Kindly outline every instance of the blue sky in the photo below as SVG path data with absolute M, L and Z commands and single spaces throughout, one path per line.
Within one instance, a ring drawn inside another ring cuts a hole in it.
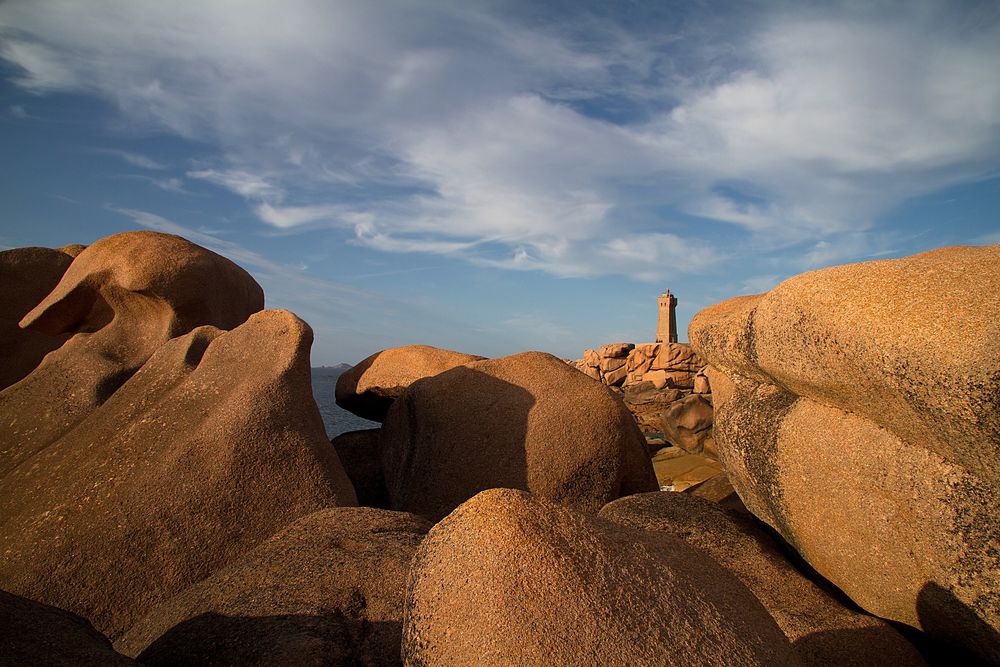
M 807 4 L 787 2 L 436 2 L 7 0 L 0 9 L 0 247 L 65 245 L 142 227 L 176 233 L 232 258 L 254 274 L 266 291 L 268 306 L 293 310 L 315 328 L 314 363 L 354 362 L 381 348 L 419 342 L 492 356 L 534 348 L 573 358 L 601 342 L 651 340 L 656 327 L 656 297 L 668 286 L 677 296 L 681 332 L 696 310 L 731 296 L 759 292 L 803 271 L 848 262 L 907 255 L 945 245 L 1000 243 L 1000 6 L 995 2 L 856 2 Z

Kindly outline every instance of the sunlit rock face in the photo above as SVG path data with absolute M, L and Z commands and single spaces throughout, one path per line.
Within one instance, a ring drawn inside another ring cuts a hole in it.
M 230 330 L 264 307 L 263 291 L 253 278 L 230 260 L 176 236 L 138 230 L 98 240 L 75 257 L 56 284 L 24 315 L 19 327 L 27 332 L 54 338 L 60 337 L 65 341 L 20 382 L 0 393 L 0 440 L 17 451 L 14 457 L 0 463 L 0 470 L 21 457 L 42 448 L 69 430 L 107 399 L 166 342 L 204 324 Z M 17 418 L 24 409 L 44 410 L 45 419 Z
M 729 476 L 748 508 L 779 531 L 814 567 L 870 612 L 924 629 L 931 635 L 963 646 L 992 661 L 1000 660 L 999 534 L 996 510 L 1000 480 L 1000 299 L 1000 246 L 946 248 L 902 259 L 855 264 L 811 272 L 786 281 L 767 294 L 733 299 L 703 310 L 693 319 L 689 332 L 692 345 L 708 362 L 715 406 L 715 440 Z
M 23 318 L 20 326 L 67 339 L 26 376 L 0 393 L 0 588 L 80 614 L 114 642 L 153 607 L 237 557 L 301 516 L 331 506 L 356 504 L 354 491 L 329 443 L 311 392 L 309 360 L 312 332 L 306 324 L 287 311 L 261 311 L 264 296 L 254 279 L 230 261 L 175 236 L 135 231 L 103 239 L 79 253 L 53 289 Z
M 495 489 L 477 494 L 432 528 L 414 556 L 405 599 L 402 652 L 407 665 L 564 665 L 587 664 L 657 665 L 798 665 L 787 639 L 757 598 L 731 573 L 715 562 L 709 555 L 670 535 L 627 527 L 558 505 L 517 490 Z
M 715 502 L 689 493 L 660 493 L 635 494 L 615 501 L 603 508 L 598 516 L 625 526 L 672 535 L 705 552 L 740 579 L 765 607 L 791 642 L 797 657 L 803 666 L 851 665 L 876 667 L 888 664 L 899 666 L 923 666 L 924 661 L 914 647 L 886 621 L 848 608 L 802 574 L 789 562 L 775 539 L 744 513 L 728 511 Z
M 434 376 L 463 364 L 484 360 L 480 356 L 462 353 L 424 345 L 410 345 L 380 351 L 366 358 L 340 375 L 336 385 L 336 402 L 343 408 L 363 418 L 379 422 L 383 421 L 390 406 L 412 383 L 422 378 Z

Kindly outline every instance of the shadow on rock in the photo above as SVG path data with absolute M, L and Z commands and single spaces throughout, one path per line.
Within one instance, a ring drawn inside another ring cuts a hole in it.
M 931 665 L 962 664 L 976 665 L 1000 664 L 1000 633 L 985 623 L 977 613 L 948 590 L 933 582 L 929 582 L 921 589 L 917 599 L 917 613 L 925 634 L 922 643 L 919 638 L 911 639 L 919 644 Z
M 3 285 L 4 294 L 0 304 L 0 390 L 21 380 L 39 365 L 46 354 L 56 349 L 68 339 L 68 335 L 53 336 L 40 332 L 21 329 L 18 323 L 29 312 L 56 286 L 72 261 L 72 257 L 67 253 L 47 248 L 18 248 L 0 252 L 0 285 Z
M 391 407 L 382 429 L 380 445 L 387 491 L 392 509 L 409 511 L 436 521 L 479 492 L 491 488 L 529 489 L 527 438 L 529 414 L 536 402 L 535 397 L 525 388 L 472 368 L 458 367 L 434 377 L 417 380 Z
M 436 521 L 479 492 L 491 488 L 519 488 L 552 502 L 586 512 L 597 512 L 605 503 L 625 495 L 658 489 L 643 437 L 626 407 L 606 386 L 596 383 L 553 355 L 539 352 L 526 352 L 506 357 L 470 363 L 413 383 L 393 404 L 382 427 L 380 446 L 388 494 L 393 508 L 413 512 Z
M 266 664 L 311 665 L 353 664 L 376 665 L 399 664 L 399 648 L 402 624 L 396 621 L 370 621 L 347 617 L 338 609 L 328 614 L 314 615 L 283 615 L 252 617 L 235 617 L 212 613 L 205 613 L 177 625 L 150 645 L 137 659 L 149 667 L 202 664 L 227 665 Z
M 379 449 L 380 429 L 368 429 L 343 433 L 333 438 L 331 442 L 356 492 L 359 506 L 388 508 L 389 504 Z

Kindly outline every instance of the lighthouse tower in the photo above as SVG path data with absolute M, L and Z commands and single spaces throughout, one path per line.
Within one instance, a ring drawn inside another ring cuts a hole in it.
M 678 301 L 668 288 L 658 299 L 658 322 L 656 334 L 656 342 L 667 342 L 674 343 L 678 342 L 676 323 L 675 308 Z

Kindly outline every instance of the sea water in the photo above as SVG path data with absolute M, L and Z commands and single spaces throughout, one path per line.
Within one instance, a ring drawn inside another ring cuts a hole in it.
M 342 371 L 332 368 L 312 368 L 312 384 L 313 394 L 326 428 L 327 436 L 331 439 L 336 436 L 349 431 L 377 428 L 382 424 L 361 418 L 337 406 L 334 399 L 336 381 Z

